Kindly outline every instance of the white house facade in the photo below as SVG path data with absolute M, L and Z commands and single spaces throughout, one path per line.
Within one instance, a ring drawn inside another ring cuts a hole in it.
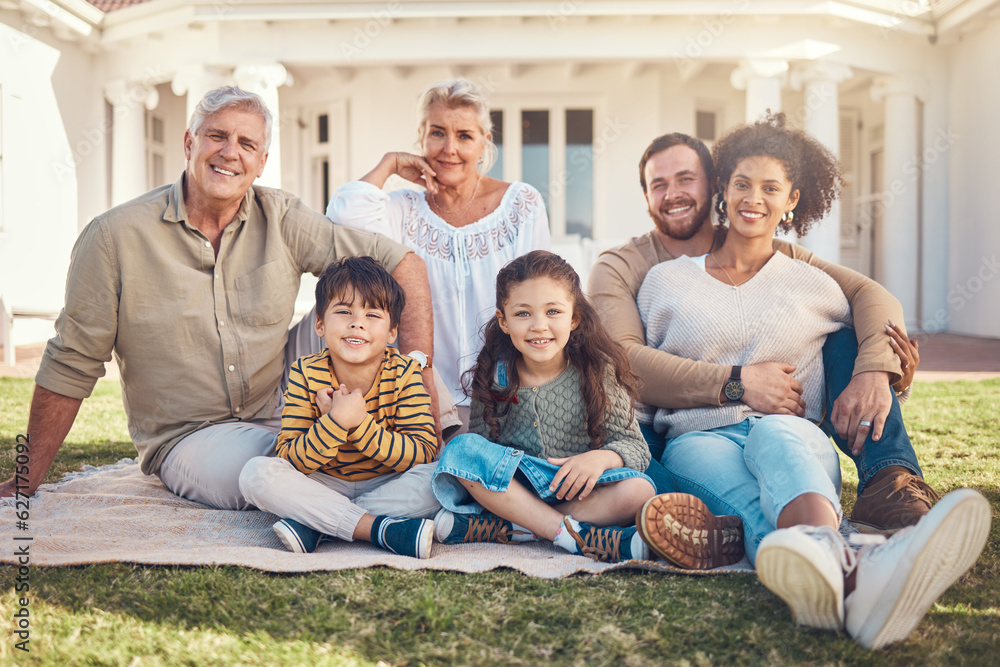
M 387 150 L 415 150 L 416 99 L 428 84 L 461 75 L 478 83 L 490 97 L 501 158 L 494 172 L 505 179 L 532 182 L 546 198 L 555 246 L 584 273 L 598 250 L 651 229 L 638 181 L 637 162 L 650 139 L 677 130 L 712 141 L 730 127 L 777 109 L 839 153 L 847 185 L 838 209 L 801 243 L 826 257 L 879 279 L 903 304 L 909 328 L 1000 338 L 1000 225 L 988 223 L 1000 147 L 1000 0 L 895 0 L 814 2 L 774 0 L 590 0 L 475 2 L 460 0 L 314 1 L 208 0 L 0 0 L 0 294 L 15 344 L 47 338 L 52 322 L 33 318 L 60 308 L 70 249 L 79 231 L 95 214 L 178 177 L 184 166 L 182 135 L 193 106 L 207 90 L 230 82 L 261 93 L 279 118 L 262 183 L 284 187 L 321 212 L 333 188 L 368 171 Z

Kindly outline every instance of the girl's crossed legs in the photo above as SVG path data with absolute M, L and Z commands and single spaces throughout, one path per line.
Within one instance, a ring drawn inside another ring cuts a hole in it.
M 617 528 L 632 524 L 638 510 L 655 492 L 652 481 L 640 472 L 626 468 L 615 468 L 603 472 L 596 486 L 586 498 L 560 499 L 560 489 L 551 490 L 550 485 L 560 467 L 511 447 L 499 445 L 477 435 L 467 434 L 454 439 L 446 448 L 431 485 L 448 515 L 435 519 L 439 537 L 443 542 L 492 541 L 522 541 L 540 536 L 574 552 L 613 561 L 648 557 L 645 546 L 632 528 Z

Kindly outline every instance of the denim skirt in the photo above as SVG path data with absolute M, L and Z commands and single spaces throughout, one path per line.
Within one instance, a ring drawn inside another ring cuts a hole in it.
M 566 501 L 556 498 L 557 491 L 552 491 L 549 487 L 560 467 L 540 458 L 529 455 L 521 450 L 496 444 L 476 434 L 464 434 L 455 437 L 444 449 L 431 481 L 432 490 L 439 503 L 446 509 L 456 513 L 469 514 L 479 514 L 485 511 L 459 482 L 459 478 L 479 483 L 489 491 L 501 493 L 506 492 L 515 474 L 520 473 L 519 479 L 541 499 L 550 504 L 558 504 Z M 631 468 L 614 468 L 606 471 L 599 477 L 598 485 L 608 484 L 636 477 L 645 479 L 655 488 L 653 481 L 641 472 Z

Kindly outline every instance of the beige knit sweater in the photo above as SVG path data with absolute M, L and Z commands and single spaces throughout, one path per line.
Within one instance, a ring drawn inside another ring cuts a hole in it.
M 649 346 L 636 304 L 638 291 L 649 270 L 655 265 L 675 258 L 663 245 L 657 231 L 653 230 L 620 246 L 602 253 L 590 271 L 588 295 L 610 336 L 626 348 L 634 372 L 644 379 L 640 398 L 647 403 L 664 408 L 685 408 L 720 404 L 720 394 L 729 372 L 728 367 L 672 356 Z M 851 305 L 859 347 L 853 374 L 869 371 L 884 371 L 890 374 L 890 382 L 897 383 L 901 380 L 900 361 L 890 345 L 884 327 L 889 319 L 901 324 L 905 319 L 897 299 L 878 283 L 848 268 L 827 262 L 800 246 L 774 238 L 773 247 L 777 251 L 821 269 L 838 283 Z M 725 236 L 718 230 L 716 248 Z
M 650 269 L 639 291 L 637 302 L 649 345 L 678 356 L 719 364 L 744 366 L 770 361 L 786 362 L 798 367 L 793 375 L 802 385 L 807 418 L 818 422 L 822 414 L 824 378 L 822 347 L 827 334 L 851 324 L 851 314 L 847 300 L 837 283 L 822 271 L 806 263 L 776 252 L 753 278 L 736 288 L 714 278 L 704 270 L 704 259 L 684 257 L 662 263 Z M 705 430 L 738 423 L 753 415 L 763 416 L 740 401 L 721 405 L 672 410 L 660 408 L 655 411 L 654 427 L 671 438 L 690 431 Z

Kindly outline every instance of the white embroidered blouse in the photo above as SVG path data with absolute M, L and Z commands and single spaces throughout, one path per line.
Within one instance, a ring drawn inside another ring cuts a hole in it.
M 534 187 L 522 182 L 511 183 L 495 210 L 474 223 L 456 229 L 431 211 L 422 192 L 407 189 L 387 192 L 361 180 L 344 184 L 335 191 L 325 214 L 335 223 L 383 234 L 412 248 L 426 263 L 433 302 L 434 322 L 434 364 L 458 406 L 470 404 L 461 387 L 461 374 L 473 365 L 482 344 L 481 329 L 495 313 L 495 279 L 500 268 L 512 259 L 536 249 L 548 250 L 551 246 L 547 215 L 542 197 Z

